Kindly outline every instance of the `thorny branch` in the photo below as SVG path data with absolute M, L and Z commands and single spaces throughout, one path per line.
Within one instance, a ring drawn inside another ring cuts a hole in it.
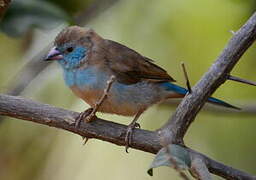
M 0 115 L 8 116 L 54 127 L 63 129 L 88 138 L 94 138 L 113 143 L 114 144 L 122 146 L 125 146 L 125 137 L 127 126 L 97 118 L 97 119 L 89 123 L 81 122 L 80 126 L 76 128 L 74 124 L 75 119 L 79 113 L 55 107 L 19 97 L 0 94 Z M 243 179 L 256 179 L 256 177 L 244 172 L 231 167 L 225 165 L 189 148 L 186 148 L 192 156 L 196 156 L 203 159 L 210 172 L 219 176 L 229 179 L 239 180 Z M 147 152 L 153 153 L 157 153 L 162 147 L 157 132 L 150 131 L 139 129 L 135 129 L 134 132 L 133 140 L 130 146 L 132 148 Z
M 159 131 L 160 136 L 165 139 L 165 143 L 174 143 L 183 144 L 183 139 L 190 125 L 193 121 L 198 113 L 205 103 L 208 97 L 222 84 L 226 81 L 227 76 L 244 53 L 256 39 L 256 13 L 254 13 L 250 19 L 237 31 L 226 46 L 221 54 L 213 64 L 209 70 L 201 79 L 192 89 L 192 93 L 187 94 L 179 105 L 175 112 L 169 120 Z
M 230 76 L 231 71 L 241 57 L 256 39 L 256 13 L 254 13 L 250 19 L 235 33 L 221 54 L 214 63 L 209 70 L 201 79 L 192 89 L 189 94 L 187 94 L 179 105 L 175 112 L 166 124 L 162 128 L 158 130 L 161 140 L 163 146 L 166 146 L 168 144 L 184 144 L 183 139 L 189 127 L 195 118 L 197 114 L 203 106 L 208 98 L 220 85 L 224 83 L 227 79 L 236 80 L 240 82 L 245 82 L 244 80 L 239 79 L 235 78 L 235 79 Z M 212 170 L 207 164 L 204 157 L 198 157 L 193 167 L 199 179 L 209 179 L 210 177 L 208 170 Z M 246 179 L 255 179 L 255 177 L 251 178 Z M 248 80 L 246 82 L 247 84 L 249 84 Z

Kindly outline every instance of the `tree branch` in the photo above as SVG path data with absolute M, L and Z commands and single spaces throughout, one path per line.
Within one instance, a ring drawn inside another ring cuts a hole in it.
M 203 159 L 200 157 L 194 156 L 196 157 L 192 157 L 191 168 L 192 172 L 198 180 L 210 180 L 212 179 L 210 175 L 210 173 Z
M 165 140 L 166 143 L 183 143 L 183 138 L 188 129 L 190 125 L 193 121 L 198 113 L 205 103 L 207 99 L 219 86 L 225 82 L 228 75 L 240 58 L 244 53 L 256 39 L 256 13 L 254 13 L 250 19 L 241 27 L 239 31 L 237 31 L 226 46 L 221 54 L 214 63 L 209 70 L 201 79 L 192 89 L 192 93 L 186 95 L 178 107 L 176 111 L 169 120 L 159 131 L 161 135 Z
M 19 97 L 0 94 L 0 115 L 4 115 L 7 116 L 21 119 L 62 129 L 81 135 L 82 137 L 93 138 L 99 139 L 105 141 L 110 142 L 117 145 L 125 146 L 125 137 L 127 126 L 97 118 L 94 122 L 86 123 L 82 122 L 78 128 L 75 128 L 74 123 L 75 119 L 79 114 L 79 113 L 55 107 Z M 240 180 L 243 179 L 255 179 L 256 177 L 213 160 L 206 156 L 191 149 L 187 148 L 190 153 L 194 156 L 202 158 L 206 164 L 210 172 L 212 173 L 228 179 Z M 134 130 L 133 140 L 130 146 L 132 148 L 155 154 L 162 148 L 157 132 L 155 132 L 139 129 Z
M 75 128 L 75 119 L 79 114 L 79 113 L 66 110 L 59 108 L 53 107 L 49 105 L 43 104 L 29 100 L 14 96 L 2 95 L 0 93 L 0 115 L 4 115 L 12 117 L 30 121 L 55 127 L 67 130 L 74 133 L 81 135 L 83 137 L 91 138 L 95 138 L 113 143 L 121 146 L 125 145 L 124 139 L 126 132 L 127 126 L 104 120 L 97 118 L 97 120 L 87 123 L 82 122 L 78 128 Z M 136 129 L 134 132 L 135 137 L 131 146 L 133 148 L 152 153 L 156 153 L 161 147 L 158 142 L 157 133 L 144 130 L 140 130 Z

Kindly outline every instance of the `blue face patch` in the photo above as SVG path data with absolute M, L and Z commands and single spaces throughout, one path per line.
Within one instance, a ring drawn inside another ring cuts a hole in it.
M 64 58 L 60 60 L 58 60 L 59 64 L 61 64 L 62 67 L 67 70 L 71 70 L 75 68 L 78 68 L 81 62 L 86 56 L 87 52 L 87 48 L 86 48 L 82 46 L 78 46 L 71 44 L 64 44 L 63 46 L 59 47 L 57 47 L 58 49 L 62 54 Z

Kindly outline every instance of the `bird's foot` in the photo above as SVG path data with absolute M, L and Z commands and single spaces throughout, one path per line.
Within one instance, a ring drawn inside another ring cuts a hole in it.
M 134 128 L 140 128 L 140 124 L 136 122 L 131 122 L 133 123 L 129 124 L 126 132 L 125 141 L 126 145 L 125 146 L 125 150 L 128 154 L 128 149 L 132 142 L 132 137 Z
M 80 126 L 81 121 L 86 120 L 84 121 L 88 122 L 87 119 L 87 117 L 91 115 L 93 111 L 93 108 L 88 108 L 88 109 L 80 113 L 79 115 L 75 120 L 75 126 L 76 128 Z M 94 117 L 89 117 L 92 118 Z M 95 115 L 94 116 L 95 118 Z

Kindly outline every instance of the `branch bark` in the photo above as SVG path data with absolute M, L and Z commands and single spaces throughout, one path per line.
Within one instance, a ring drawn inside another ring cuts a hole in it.
M 221 54 L 213 64 L 209 70 L 201 79 L 192 89 L 192 93 L 187 94 L 179 105 L 175 112 L 169 120 L 159 131 L 166 144 L 173 143 L 183 144 L 183 139 L 189 127 L 195 118 L 197 114 L 203 106 L 210 95 L 222 84 L 226 81 L 228 75 L 240 58 L 244 53 L 256 39 L 256 13 L 254 13 L 250 19 L 237 31 L 226 46 Z
M 86 123 L 82 122 L 78 128 L 75 128 L 75 119 L 79 114 L 79 113 L 55 107 L 19 97 L 0 94 L 0 115 L 2 115 L 25 120 L 58 128 L 63 129 L 82 136 L 82 137 L 93 138 L 99 139 L 105 141 L 121 146 L 125 146 L 125 137 L 127 126 L 112 122 L 97 118 L 96 120 L 90 123 Z M 205 163 L 211 173 L 215 174 L 227 179 L 241 180 L 242 179 L 256 179 L 256 176 L 253 176 L 247 173 L 225 165 L 210 158 L 202 154 L 191 149 L 187 148 L 191 155 L 199 157 L 204 160 Z M 162 147 L 160 143 L 158 133 L 150 131 L 139 129 L 134 130 L 133 140 L 130 146 L 132 148 L 151 153 L 157 153 Z
M 212 180 L 212 177 L 211 179 L 210 173 L 205 163 L 201 157 L 199 157 L 195 156 L 197 157 L 192 157 L 192 161 L 191 166 L 192 174 L 194 174 L 197 179 L 200 180 Z

